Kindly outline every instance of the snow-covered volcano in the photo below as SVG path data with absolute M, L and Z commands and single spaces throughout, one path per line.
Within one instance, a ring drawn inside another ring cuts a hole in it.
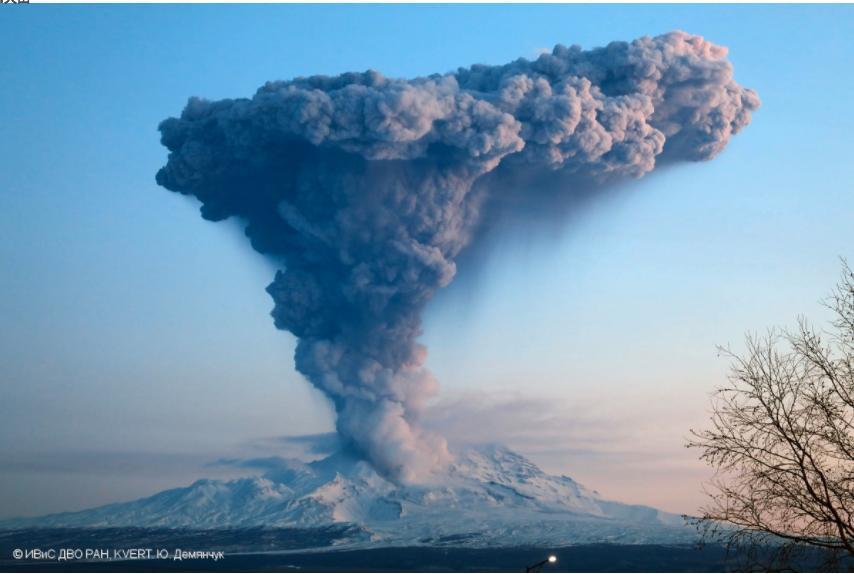
M 608 501 L 568 477 L 548 475 L 524 457 L 500 446 L 484 446 L 460 451 L 442 480 L 430 485 L 398 485 L 381 477 L 365 462 L 341 453 L 311 463 L 279 458 L 264 459 L 265 475 L 229 480 L 199 480 L 189 486 L 168 490 L 136 501 L 118 503 L 78 512 L 0 521 L 1 528 L 58 527 L 166 527 L 194 528 L 295 527 L 306 528 L 354 524 L 352 531 L 360 534 L 350 542 L 396 545 L 445 544 L 478 546 L 563 545 L 599 542 L 640 543 L 675 543 L 693 540 L 694 530 L 684 525 L 681 517 L 651 508 Z

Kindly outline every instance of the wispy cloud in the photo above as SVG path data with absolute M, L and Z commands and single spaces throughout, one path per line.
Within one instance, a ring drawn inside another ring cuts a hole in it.
M 676 512 L 694 512 L 702 500 L 701 485 L 709 473 L 683 445 L 691 420 L 689 414 L 676 411 L 672 403 L 655 396 L 631 397 L 609 397 L 599 392 L 595 398 L 531 397 L 519 392 L 472 392 L 450 395 L 430 407 L 425 416 L 425 427 L 440 429 L 452 444 L 483 443 L 501 443 L 530 458 L 548 472 L 566 474 L 609 497 L 631 502 L 648 504 Z
M 319 458 L 335 452 L 341 447 L 339 435 L 333 432 L 299 435 L 275 436 L 260 437 L 244 442 L 238 448 L 243 455 L 261 455 L 274 454 L 279 457 L 306 460 Z

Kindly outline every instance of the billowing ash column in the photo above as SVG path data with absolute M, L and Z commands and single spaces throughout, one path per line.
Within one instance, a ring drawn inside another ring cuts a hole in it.
M 418 413 L 438 387 L 425 365 L 426 349 L 417 343 L 424 305 L 455 276 L 455 258 L 470 240 L 483 198 L 496 189 L 472 193 L 474 182 L 500 165 L 507 170 L 564 171 L 596 180 L 640 176 L 652 170 L 660 158 L 699 160 L 713 158 L 748 121 L 759 104 L 756 94 L 735 84 L 725 50 L 697 37 L 678 32 L 588 51 L 560 46 L 534 61 L 520 60 L 504 66 L 475 66 L 455 72 L 410 80 L 388 79 L 375 72 L 267 83 L 252 98 L 211 102 L 192 97 L 180 116 L 161 123 L 162 142 L 170 151 L 168 162 L 156 175 L 159 185 L 200 199 L 203 218 L 215 221 L 234 216 L 243 220 L 255 251 L 279 257 L 285 263 L 267 290 L 273 296 L 275 325 L 298 336 L 295 367 L 334 402 L 340 436 L 390 479 L 419 481 L 449 458 L 444 439 L 419 430 Z

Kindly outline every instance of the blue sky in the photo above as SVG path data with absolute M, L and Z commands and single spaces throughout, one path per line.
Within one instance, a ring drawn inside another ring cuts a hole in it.
M 591 47 L 680 28 L 729 47 L 738 82 L 757 91 L 764 102 L 750 126 L 713 162 L 677 166 L 645 178 L 575 214 L 562 230 L 522 230 L 503 238 L 478 270 L 460 269 L 460 281 L 438 295 L 426 314 L 424 341 L 430 348 L 430 366 L 443 384 L 443 401 L 500 409 L 501 401 L 526 402 L 544 413 L 536 428 L 513 434 L 519 420 L 488 429 L 493 438 L 511 443 L 548 469 L 568 474 L 614 498 L 690 513 L 702 500 L 699 483 L 708 474 L 681 445 L 689 428 L 704 424 L 708 391 L 723 381 L 727 366 L 716 354 L 716 344 L 741 345 L 743 332 L 792 322 L 797 314 L 825 318 L 819 301 L 837 279 L 840 255 L 854 259 L 854 163 L 850 159 L 854 15 L 850 6 L 28 6 L 2 11 L 0 33 L 13 52 L 0 65 L 0 249 L 0 461 L 0 516 L 70 510 L 146 494 L 213 473 L 206 461 L 264 448 L 264 437 L 322 432 L 333 428 L 329 407 L 292 368 L 293 338 L 273 328 L 266 287 L 275 271 L 245 245 L 238 228 L 202 222 L 193 202 L 157 187 L 153 176 L 166 159 L 155 128 L 161 119 L 178 114 L 191 94 L 212 98 L 247 96 L 267 80 L 375 68 L 390 76 L 419 76 L 477 62 L 498 64 L 563 43 Z

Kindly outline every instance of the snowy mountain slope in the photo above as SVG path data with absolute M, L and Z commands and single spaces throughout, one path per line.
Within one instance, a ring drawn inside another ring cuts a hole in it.
M 632 543 L 671 543 L 692 541 L 695 531 L 683 525 L 682 518 L 650 508 L 607 501 L 566 476 L 550 476 L 523 457 L 501 446 L 484 446 L 461 451 L 443 477 L 434 484 L 401 486 L 385 480 L 365 462 L 340 453 L 312 463 L 281 459 L 265 459 L 265 475 L 225 481 L 200 480 L 187 487 L 168 490 L 140 500 L 114 504 L 80 512 L 56 514 L 43 517 L 0 521 L 0 528 L 57 527 L 174 527 L 178 528 L 313 527 L 353 523 L 374 545 L 434 544 L 485 546 L 609 542 Z

